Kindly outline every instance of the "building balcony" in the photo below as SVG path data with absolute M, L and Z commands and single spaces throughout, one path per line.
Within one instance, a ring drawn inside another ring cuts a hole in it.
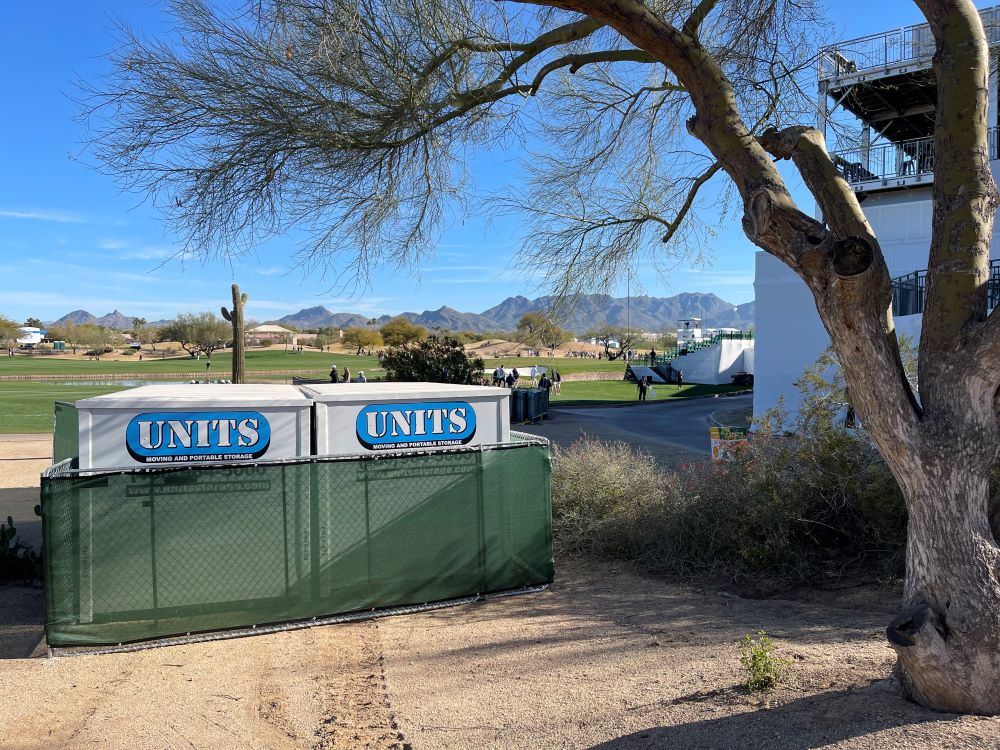
M 919 270 L 909 274 L 893 279 L 892 284 L 893 301 L 892 305 L 894 317 L 923 314 L 926 295 L 926 270 Z M 1000 304 L 1000 259 L 992 259 L 989 266 L 988 293 L 988 308 L 990 312 Z
M 927 24 L 919 24 L 841 42 L 821 48 L 819 56 L 819 80 L 830 82 L 848 82 L 868 79 L 874 76 L 892 75 L 917 69 L 930 67 L 935 48 L 933 36 Z M 989 44 L 993 46 L 1000 45 L 1000 6 L 979 10 Z
M 830 156 L 840 174 L 856 192 L 863 193 L 890 189 L 907 188 L 930 185 L 933 181 L 934 161 L 934 137 L 927 137 L 831 152 Z M 998 154 L 998 127 L 988 129 L 989 156 L 992 161 L 1000 158 Z
M 838 110 L 848 112 L 867 126 L 878 139 L 895 143 L 928 137 L 933 134 L 937 95 L 937 84 L 932 65 L 935 43 L 928 24 L 920 24 L 842 42 L 822 48 L 818 56 L 819 121 L 824 132 L 830 117 Z M 979 11 L 990 47 L 1000 47 L 1000 6 Z

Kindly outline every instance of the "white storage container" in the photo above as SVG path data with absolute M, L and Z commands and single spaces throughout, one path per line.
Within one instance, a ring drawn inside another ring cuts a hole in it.
M 315 401 L 313 421 L 315 455 L 352 455 L 389 451 L 441 450 L 510 441 L 509 391 L 502 388 L 432 383 L 332 383 L 300 386 L 302 392 Z
M 310 447 L 310 400 L 291 385 L 172 384 L 146 386 L 78 401 L 79 469 L 240 462 L 285 459 L 308 455 Z

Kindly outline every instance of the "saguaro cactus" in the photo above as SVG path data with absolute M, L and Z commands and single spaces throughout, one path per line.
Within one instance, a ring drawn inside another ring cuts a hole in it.
M 233 283 L 232 288 L 233 307 L 230 312 L 224 305 L 221 309 L 222 316 L 232 324 L 233 332 L 232 383 L 245 383 L 244 321 L 243 309 L 248 297 L 246 293 L 241 293 L 238 285 Z

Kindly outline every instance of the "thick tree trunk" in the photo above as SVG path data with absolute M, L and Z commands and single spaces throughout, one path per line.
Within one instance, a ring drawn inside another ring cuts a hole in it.
M 753 242 L 791 267 L 811 289 L 862 420 L 904 491 L 909 512 L 905 611 L 886 630 L 899 657 L 898 672 L 905 693 L 921 703 L 936 709 L 988 714 L 1000 713 L 1000 549 L 991 528 L 989 477 L 999 449 L 1000 314 L 986 315 L 989 246 L 997 200 L 987 146 L 989 52 L 978 13 L 971 0 L 915 0 L 928 20 L 937 44 L 934 67 L 938 84 L 932 236 L 928 262 L 928 288 L 920 350 L 920 398 L 914 396 L 903 371 L 891 311 L 891 287 L 885 258 L 854 193 L 836 171 L 819 132 L 806 126 L 766 132 L 757 140 L 741 118 L 731 86 L 713 56 L 698 40 L 698 26 L 718 3 L 703 1 L 680 30 L 639 0 L 529 0 L 582 12 L 607 24 L 672 70 L 697 111 L 688 123 L 689 132 L 704 143 L 735 184 L 745 202 L 744 231 Z M 820 222 L 798 210 L 770 158 L 793 159 L 824 215 Z
M 955 454 L 914 461 L 900 481 L 908 500 L 909 519 L 907 547 L 907 571 L 903 611 L 887 629 L 888 638 L 898 655 L 897 676 L 905 693 L 917 702 L 937 709 L 986 714 L 1000 714 L 1000 552 L 988 524 L 989 474 L 980 461 L 969 462 L 969 448 L 954 441 Z

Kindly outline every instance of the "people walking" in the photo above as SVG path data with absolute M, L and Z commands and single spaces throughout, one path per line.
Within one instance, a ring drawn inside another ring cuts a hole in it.
M 546 391 L 550 391 L 553 385 L 553 381 L 548 377 L 546 373 L 542 373 L 542 375 L 538 383 L 538 387 Z
M 330 375 L 330 379 L 331 383 L 337 383 L 339 378 L 338 369 L 335 363 L 331 365 Z
M 679 369 L 677 371 L 677 381 L 678 389 L 684 385 L 684 375 L 683 370 Z
M 363 371 L 359 371 L 358 375 L 357 382 L 362 383 L 367 383 L 367 380 Z
M 553 392 L 556 396 L 561 394 L 561 377 L 560 373 L 556 370 L 554 370 L 552 379 L 553 385 Z
M 345 365 L 343 372 L 343 383 L 351 383 L 351 374 L 348 366 Z
M 655 348 L 651 348 L 649 355 L 649 367 L 655 367 L 655 363 L 656 355 Z
M 206 372 L 210 372 L 212 364 L 210 359 L 206 361 Z
M 639 378 L 637 382 L 638 394 L 638 401 L 647 401 L 648 384 L 646 376 Z

